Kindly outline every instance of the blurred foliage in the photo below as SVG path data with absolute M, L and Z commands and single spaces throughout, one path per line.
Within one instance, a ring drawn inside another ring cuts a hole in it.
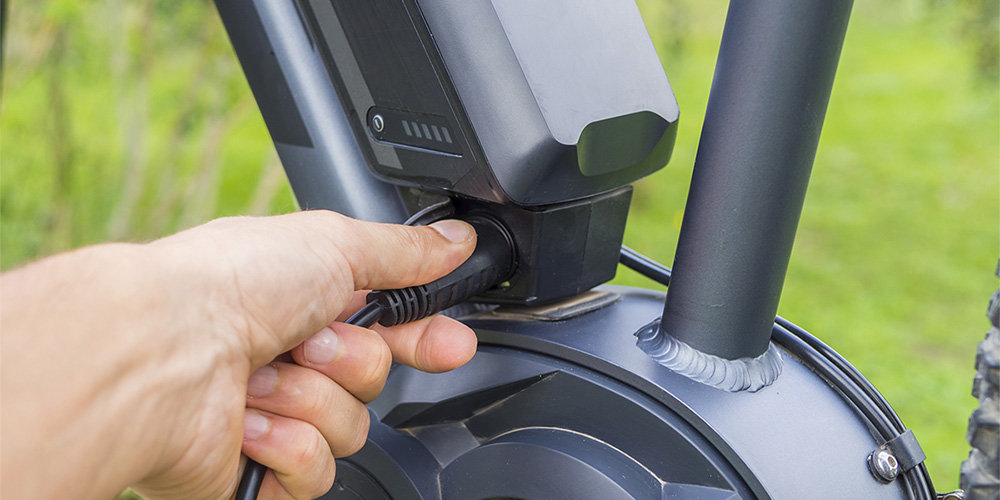
M 207 2 L 136 1 L 116 0 L 86 4 L 69 0 L 56 0 L 40 3 L 12 1 L 4 70 L 0 162 L 1 266 L 5 269 L 31 258 L 103 240 L 148 240 L 222 215 L 284 211 L 295 209 L 276 155 L 214 8 Z
M 983 83 L 995 85 L 1000 81 L 1000 27 L 1000 0 L 934 0 L 938 9 L 946 12 L 951 8 L 957 8 L 959 20 L 953 28 L 955 33 L 974 55 L 974 66 Z
M 1000 248 L 1000 132 L 997 84 L 997 0 L 908 0 L 857 3 L 846 41 L 779 312 L 831 343 L 873 380 L 920 439 L 939 490 L 956 488 L 959 462 L 966 456 L 965 424 L 974 402 L 969 395 L 975 342 L 983 336 L 986 299 L 997 284 L 991 276 Z M 209 1 L 133 0 L 13 2 L 7 18 L 0 119 L 0 269 L 56 252 L 105 240 L 149 240 L 221 215 L 285 213 L 296 208 L 268 135 L 213 6 Z M 670 165 L 637 185 L 626 235 L 627 244 L 668 265 L 672 259 L 724 19 L 724 7 L 713 2 L 644 0 L 639 3 L 683 111 L 678 142 Z M 651 283 L 624 270 L 615 282 L 649 287 Z

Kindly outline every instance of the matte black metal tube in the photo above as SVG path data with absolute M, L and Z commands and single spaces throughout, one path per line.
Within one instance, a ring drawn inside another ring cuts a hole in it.
M 850 0 L 734 0 L 730 3 L 678 245 L 660 330 L 701 351 L 728 359 L 759 356 L 767 350 L 783 283 L 852 4 Z
M 310 39 L 294 2 L 287 0 L 216 0 L 216 4 L 258 103 L 298 202 L 303 209 L 330 209 L 355 218 L 383 222 L 401 222 L 408 217 L 396 188 L 375 178 L 370 172 L 340 100 L 314 44 Z

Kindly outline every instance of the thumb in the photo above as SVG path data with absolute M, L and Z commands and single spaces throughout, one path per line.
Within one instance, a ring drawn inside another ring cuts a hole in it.
M 356 237 L 348 239 L 341 238 L 337 247 L 351 268 L 354 281 L 354 290 L 398 288 L 428 283 L 445 275 L 459 266 L 475 250 L 476 234 L 472 226 L 465 222 L 457 220 L 445 220 L 436 222 L 428 226 L 416 227 L 388 224 L 375 224 L 347 219 L 353 227 L 347 230 Z M 326 257 L 338 259 L 338 254 Z
M 173 254 L 171 260 L 196 269 L 194 273 L 212 296 L 222 300 L 221 314 L 232 315 L 230 324 L 244 325 L 254 365 L 262 364 L 293 347 L 332 322 L 347 307 L 354 292 L 361 289 L 398 288 L 427 283 L 443 276 L 461 264 L 475 249 L 476 236 L 473 228 L 465 222 L 454 220 L 440 221 L 430 226 L 416 227 L 360 221 L 329 211 L 316 210 L 269 217 L 245 217 L 221 219 L 155 242 L 156 247 Z

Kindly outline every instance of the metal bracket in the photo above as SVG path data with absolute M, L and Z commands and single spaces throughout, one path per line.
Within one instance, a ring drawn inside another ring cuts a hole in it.
M 880 446 L 868 456 L 869 469 L 880 482 L 889 483 L 895 480 L 901 472 L 905 472 L 917 466 L 925 460 L 926 456 L 911 430 L 907 429 L 903 433 Z
M 902 471 L 907 471 L 918 465 L 926 460 L 926 456 L 911 429 L 906 429 L 903 433 L 884 444 L 883 448 L 888 449 L 896 458 Z

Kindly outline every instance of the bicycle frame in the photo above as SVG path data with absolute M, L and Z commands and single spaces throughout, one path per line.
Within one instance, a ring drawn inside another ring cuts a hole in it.
M 394 369 L 383 395 L 370 406 L 373 424 L 367 447 L 339 463 L 337 485 L 325 498 L 737 498 L 850 497 L 873 498 L 933 498 L 919 447 L 865 380 L 830 350 L 775 315 L 850 12 L 852 2 L 734 1 L 730 4 L 668 294 L 606 286 L 566 302 L 529 308 L 503 307 L 462 317 L 479 334 L 481 350 L 468 365 L 449 374 L 429 375 L 405 368 Z M 302 209 L 325 208 L 367 220 L 403 222 L 408 211 L 396 188 L 371 176 L 336 82 L 346 74 L 327 67 L 302 12 L 311 2 L 216 0 L 218 7 Z M 880 450 L 891 453 L 906 473 L 886 479 L 868 466 Z

